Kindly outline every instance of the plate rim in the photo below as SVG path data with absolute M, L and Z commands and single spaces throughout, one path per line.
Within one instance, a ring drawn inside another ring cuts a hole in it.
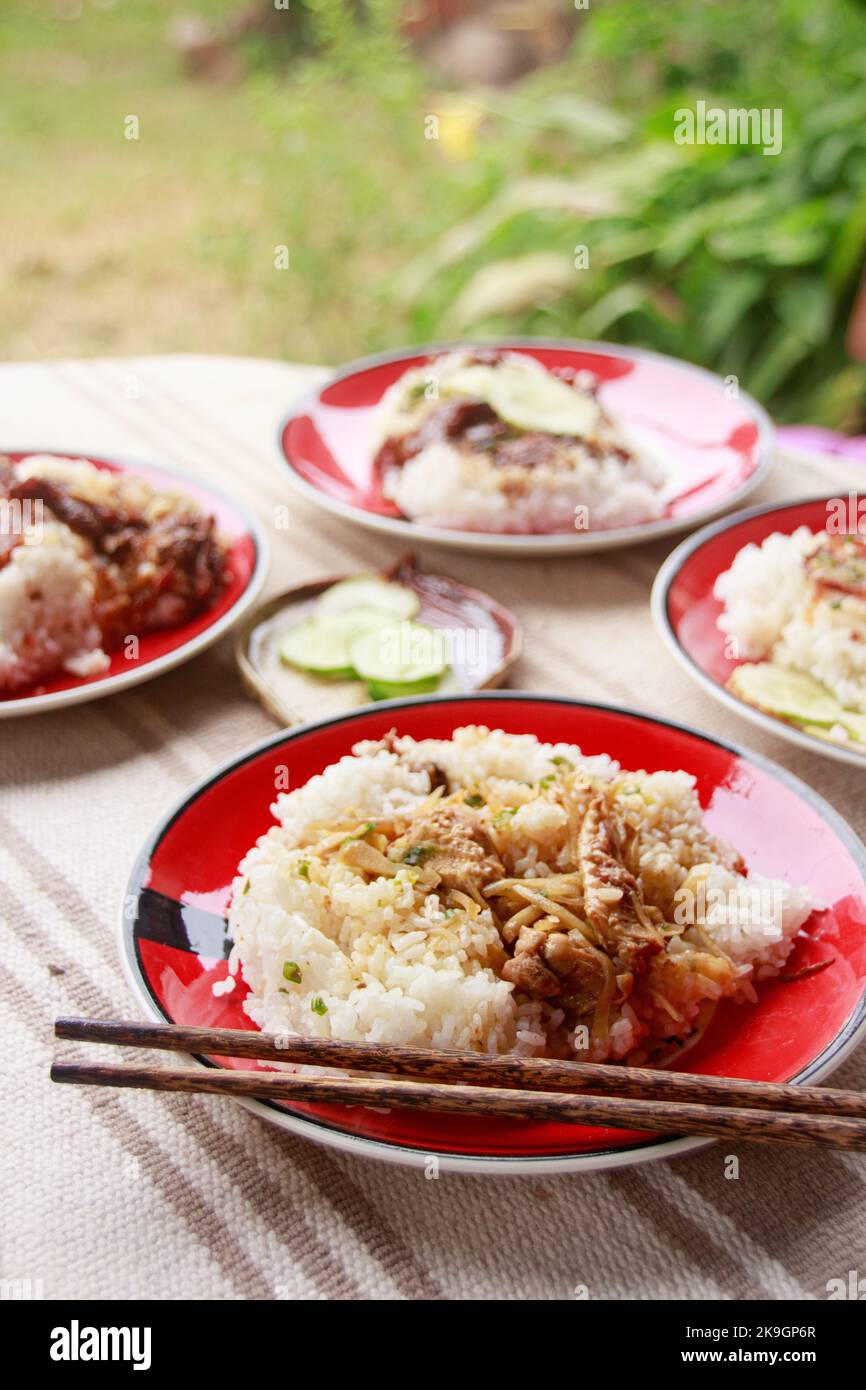
M 852 856 L 866 884 L 866 846 L 838 810 L 794 774 L 763 755 L 691 726 L 647 711 L 548 692 L 497 690 L 447 695 L 425 695 L 386 701 L 274 732 L 210 771 L 175 801 L 146 838 L 130 869 L 120 906 L 118 944 L 122 970 L 131 991 L 148 1018 L 158 1022 L 170 1021 L 151 993 L 141 969 L 128 916 L 129 903 L 137 902 L 153 852 L 182 812 L 208 788 L 270 748 L 318 729 L 349 722 L 374 711 L 398 710 L 425 704 L 531 701 L 606 712 L 650 722 L 719 747 L 751 763 L 795 793 L 828 824 Z M 284 1129 L 346 1153 L 421 1168 L 435 1159 L 439 1170 L 500 1176 L 601 1171 L 630 1166 L 705 1148 L 717 1141 L 699 1136 L 652 1140 L 619 1149 L 545 1156 L 473 1155 L 422 1149 L 331 1129 L 324 1122 L 245 1097 L 236 1102 L 256 1116 Z M 790 1081 L 794 1084 L 819 1081 L 836 1070 L 866 1035 L 866 986 L 850 1016 L 827 1046 Z M 178 1053 L 196 1065 L 213 1066 L 204 1057 Z
M 754 470 L 741 485 L 721 501 L 689 517 L 660 519 L 634 526 L 582 532 L 511 535 L 505 533 L 462 531 L 419 524 L 407 518 L 381 516 L 327 495 L 300 476 L 283 447 L 286 430 L 303 409 L 336 384 L 362 372 L 394 362 L 471 346 L 471 339 L 420 344 L 361 357 L 335 371 L 323 381 L 305 388 L 294 400 L 278 423 L 276 444 L 282 467 L 293 490 L 316 506 L 343 519 L 392 536 L 453 548 L 522 556 L 584 554 L 658 540 L 702 524 L 737 506 L 765 480 L 777 457 L 777 433 L 767 410 L 746 390 L 740 390 L 737 399 L 746 404 L 758 428 L 758 455 Z M 563 349 L 665 364 L 720 385 L 723 378 L 705 367 L 652 350 L 628 347 L 604 341 L 520 336 L 477 340 L 487 347 Z
M 677 636 L 670 617 L 668 601 L 671 587 L 688 559 L 709 541 L 740 524 L 760 516 L 811 503 L 829 500 L 830 495 L 820 493 L 813 496 L 799 497 L 788 501 L 757 505 L 716 520 L 686 538 L 673 550 L 660 567 L 653 583 L 650 600 L 651 613 L 657 633 L 680 667 L 715 700 L 757 727 L 803 749 L 847 765 L 863 768 L 866 763 L 866 754 L 819 739 L 739 699 L 705 672 L 685 649 Z
M 0 701 L 0 719 L 29 716 L 108 697 L 169 671 L 198 655 L 229 632 L 257 599 L 267 579 L 270 561 L 270 547 L 264 527 L 256 515 L 242 502 L 218 485 L 199 479 L 195 474 L 160 463 L 97 451 L 62 451 L 57 448 L 22 448 L 18 446 L 4 453 L 25 456 L 42 454 L 79 461 L 118 464 L 123 472 L 144 470 L 182 484 L 191 484 L 218 499 L 237 514 L 252 538 L 255 546 L 255 563 L 248 583 L 233 605 L 213 623 L 178 647 L 140 666 L 60 691 Z

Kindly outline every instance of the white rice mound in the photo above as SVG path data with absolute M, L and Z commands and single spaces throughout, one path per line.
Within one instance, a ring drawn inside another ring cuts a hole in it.
M 714 585 L 714 594 L 725 606 L 718 620 L 719 629 L 734 638 L 738 645 L 737 657 L 750 660 L 765 660 L 808 591 L 808 580 L 803 561 L 815 542 L 809 527 L 802 526 L 790 535 L 773 533 L 759 546 L 751 542 L 738 552 L 730 569 L 719 575 Z
M 781 665 L 808 673 L 830 690 L 845 708 L 866 713 L 866 605 L 853 594 L 836 598 L 824 598 L 810 605 L 803 605 L 785 627 L 773 654 L 773 659 Z
M 718 577 L 713 592 L 725 605 L 717 626 L 737 642 L 736 657 L 751 660 L 771 660 L 780 665 L 809 675 L 822 684 L 847 708 L 866 713 L 866 604 L 855 595 L 827 595 L 816 598 L 803 561 L 821 540 L 821 535 L 801 526 L 791 536 L 773 533 L 759 546 L 750 543 L 737 554 L 731 568 Z
M 47 522 L 39 539 L 28 537 L 13 550 L 8 564 L 0 572 L 0 688 L 12 691 L 30 686 L 60 669 L 80 676 L 98 674 L 110 664 L 101 647 L 101 633 L 94 619 L 94 581 L 91 567 L 82 554 L 84 548 L 68 527 Z
M 564 1014 L 546 1001 L 524 999 L 497 975 L 490 962 L 500 944 L 493 916 L 485 909 L 473 920 L 461 910 L 444 910 L 435 891 L 415 907 L 409 869 L 368 883 L 345 864 L 319 858 L 299 841 L 308 822 L 352 814 L 373 819 L 419 803 L 431 792 L 429 772 L 409 769 L 399 758 L 409 752 L 416 765 L 431 759 L 458 785 L 498 793 L 518 809 L 507 824 L 519 872 L 529 877 L 558 871 L 544 857 L 563 812 L 528 783 L 549 777 L 562 757 L 596 777 L 622 780 L 622 796 L 634 796 L 647 813 L 641 851 L 641 877 L 682 884 L 693 867 L 712 859 L 721 883 L 770 892 L 772 922 L 745 912 L 708 913 L 706 927 L 742 969 L 742 994 L 749 997 L 757 972 L 775 973 L 812 907 L 808 892 L 735 872 L 736 857 L 705 830 L 693 777 L 683 771 L 625 774 L 606 756 L 585 758 L 574 744 L 543 744 L 534 737 L 470 726 L 456 730 L 451 740 L 397 739 L 394 752 L 364 743 L 297 790 L 279 796 L 271 809 L 277 822 L 244 857 L 234 881 L 229 919 L 231 975 L 241 971 L 250 989 L 243 1006 L 256 1025 L 270 1033 L 531 1054 L 544 1053 L 547 1029 L 559 1026 Z M 640 1036 L 627 1003 L 600 1055 L 624 1056 Z
M 529 469 L 494 465 L 487 456 L 446 441 L 432 442 L 385 478 L 383 491 L 407 517 L 437 528 L 518 534 L 535 534 L 580 529 L 593 530 L 636 525 L 660 518 L 667 502 L 662 489 L 667 477 L 667 469 L 644 443 L 640 444 L 599 411 L 596 439 L 606 451 L 599 455 L 579 442 L 565 449 L 557 466 L 540 464 Z M 376 414 L 373 443 L 376 448 L 389 437 L 399 438 L 415 430 L 432 402 L 415 403 L 415 393 L 430 381 L 431 367 L 408 370 L 384 395 Z M 453 353 L 436 362 L 435 375 L 440 380 L 469 360 L 466 353 Z M 530 374 L 545 373 L 544 365 L 523 354 L 514 354 L 513 358 Z M 632 458 L 625 460 L 614 451 L 616 446 L 629 450 Z

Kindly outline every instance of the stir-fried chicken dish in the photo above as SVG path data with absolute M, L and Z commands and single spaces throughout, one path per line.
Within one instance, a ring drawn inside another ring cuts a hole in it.
M 624 773 L 606 758 L 586 759 L 571 745 L 541 745 L 533 739 L 467 728 L 447 740 L 415 741 L 390 735 L 379 744 L 367 744 L 274 807 L 281 821 L 240 865 L 230 926 L 235 940 L 235 957 L 253 991 L 248 1011 L 264 1026 L 431 1043 L 550 1054 L 656 1062 L 694 1038 L 723 998 L 753 997 L 757 980 L 777 971 L 809 909 L 808 897 L 785 885 L 748 877 L 740 856 L 705 829 L 692 780 L 684 773 Z M 329 807 L 339 786 L 347 792 L 342 809 L 316 816 L 316 803 Z M 288 952 L 279 985 L 269 951 Z

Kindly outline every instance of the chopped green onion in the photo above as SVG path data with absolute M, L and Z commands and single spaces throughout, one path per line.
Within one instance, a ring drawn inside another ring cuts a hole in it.
M 412 866 L 422 865 L 435 851 L 435 846 L 424 844 L 418 844 L 409 848 L 403 856 L 403 863 Z
M 298 875 L 302 878 L 309 880 L 310 875 L 309 872 L 309 861 L 303 859 L 299 864 L 297 869 Z
M 300 967 L 296 962 L 286 961 L 283 965 L 282 973 L 284 978 L 288 981 L 294 983 L 300 983 L 302 978 Z
M 376 821 L 368 821 L 365 825 L 358 830 L 341 841 L 340 848 L 353 842 L 359 840 L 363 840 L 370 832 L 376 828 Z
M 479 807 L 485 804 L 483 798 L 478 793 L 473 793 L 465 798 L 466 805 L 475 808 Z
M 320 1016 L 322 1016 L 328 1012 L 327 1006 L 321 997 L 317 996 L 311 1001 L 311 1011 Z

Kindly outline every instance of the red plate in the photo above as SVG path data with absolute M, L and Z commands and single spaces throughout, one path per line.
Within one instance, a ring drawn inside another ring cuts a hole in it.
M 267 573 L 267 543 L 261 527 L 254 517 L 232 499 L 210 485 L 205 486 L 189 476 L 152 465 L 113 461 L 87 456 L 32 449 L 3 455 L 16 462 L 35 453 L 84 461 L 111 472 L 127 472 L 143 478 L 157 488 L 175 488 L 192 498 L 207 512 L 216 516 L 219 527 L 231 542 L 228 555 L 229 583 L 213 607 L 186 623 L 141 636 L 137 659 L 127 658 L 122 650 L 113 654 L 107 672 L 87 679 L 66 674 L 8 696 L 0 695 L 0 718 L 40 712 L 109 695 L 158 675 L 186 661 L 216 641 L 236 623 L 258 595 Z
M 836 812 L 803 784 L 767 760 L 649 716 L 560 698 L 498 692 L 400 701 L 278 734 L 242 755 L 189 793 L 153 833 L 132 872 L 121 929 L 122 955 L 132 987 L 151 1017 L 185 1024 L 254 1028 L 241 1007 L 243 988 L 215 999 L 210 986 L 226 974 L 225 918 L 232 877 L 246 850 L 270 827 L 275 763 L 288 766 L 291 786 L 297 787 L 349 751 L 356 740 L 381 737 L 391 727 L 415 737 L 449 737 L 457 726 L 474 722 L 516 733 L 535 733 L 541 740 L 577 742 L 587 754 L 607 752 L 631 769 L 684 769 L 694 774 L 709 828 L 737 844 L 751 869 L 809 887 L 823 907 L 807 923 L 809 937 L 796 943 L 791 969 L 833 956 L 832 966 L 793 983 L 768 982 L 755 1005 L 723 1005 L 698 1046 L 683 1061 L 691 1071 L 773 1081 L 818 1080 L 839 1064 L 866 1028 L 866 850 Z M 448 1166 L 495 1172 L 603 1168 L 668 1155 L 707 1142 L 698 1138 L 657 1139 L 617 1130 L 325 1105 L 281 1106 L 244 1102 L 262 1117 L 325 1143 L 395 1161 L 422 1162 L 434 1153 Z M 234 1065 L 224 1058 L 206 1064 Z
M 790 534 L 804 524 L 815 532 L 826 528 L 829 502 L 839 502 L 837 495 L 751 509 L 707 527 L 685 541 L 669 557 L 657 575 L 652 594 L 652 611 L 658 630 L 674 656 L 692 678 L 718 700 L 749 721 L 786 740 L 814 752 L 862 767 L 866 756 L 855 748 L 830 743 L 743 702 L 725 687 L 730 675 L 741 662 L 726 655 L 724 634 L 716 625 L 724 605 L 712 594 L 717 577 L 729 568 L 738 552 L 750 542 L 760 545 L 771 533 Z
M 771 463 L 774 430 L 764 411 L 743 391 L 733 396 L 721 379 L 703 369 L 656 354 L 602 344 L 514 339 L 483 345 L 524 352 L 550 368 L 567 367 L 592 371 L 600 380 L 600 401 L 666 458 L 672 473 L 666 513 L 658 520 L 626 528 L 541 535 L 507 535 L 439 529 L 407 520 L 381 492 L 368 445 L 372 415 L 386 389 L 407 370 L 434 360 L 455 346 L 426 347 L 356 362 L 300 402 L 280 430 L 280 443 L 293 485 L 316 505 L 363 525 L 413 540 L 422 539 L 477 551 L 519 554 L 583 552 L 657 538 L 700 523 L 741 501 L 758 484 Z

